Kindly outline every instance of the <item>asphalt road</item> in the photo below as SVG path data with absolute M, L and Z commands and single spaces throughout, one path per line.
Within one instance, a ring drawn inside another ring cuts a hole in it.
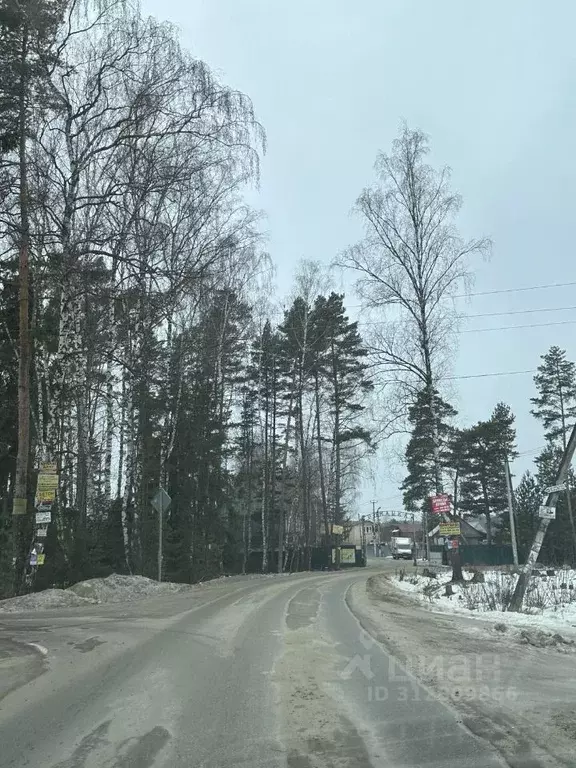
M 366 579 L 372 568 L 345 572 L 220 581 L 187 594 L 114 605 L 0 616 L 0 649 L 11 643 L 36 643 L 22 668 L 21 684 L 0 700 L 0 768 L 225 768 L 357 768 L 382 767 L 487 768 L 503 765 L 488 745 L 472 736 L 449 709 L 402 671 L 390 656 L 363 631 L 346 604 L 346 593 L 352 582 Z

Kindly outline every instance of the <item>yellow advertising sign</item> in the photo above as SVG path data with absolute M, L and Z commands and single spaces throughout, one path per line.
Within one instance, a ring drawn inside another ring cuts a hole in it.
M 36 503 L 50 503 L 54 501 L 56 496 L 56 488 L 49 488 L 47 489 L 37 490 L 36 497 Z
M 461 532 L 460 529 L 460 522 L 450 522 L 448 523 L 444 522 L 439 524 L 439 533 L 444 536 L 459 536 Z
M 37 489 L 40 490 L 50 489 L 54 489 L 58 487 L 58 474 L 39 474 L 37 481 Z

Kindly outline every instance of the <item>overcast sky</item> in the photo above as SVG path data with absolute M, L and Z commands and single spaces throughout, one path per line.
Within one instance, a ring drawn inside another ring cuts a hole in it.
M 261 189 L 252 202 L 267 213 L 268 247 L 278 267 L 278 296 L 290 291 L 294 267 L 301 258 L 329 261 L 359 236 L 359 224 L 349 212 L 362 187 L 374 181 L 372 166 L 378 150 L 389 150 L 402 119 L 430 134 L 433 165 L 451 165 L 454 187 L 465 198 L 459 225 L 464 237 L 490 236 L 494 244 L 491 261 L 477 264 L 474 293 L 576 281 L 573 244 L 576 114 L 576 67 L 574 37 L 576 5 L 572 0 L 467 0 L 161 0 L 145 0 L 144 11 L 179 25 L 184 45 L 210 65 L 224 82 L 249 94 L 268 135 L 268 151 L 263 164 Z M 576 310 L 558 311 L 559 307 L 576 307 L 576 286 L 473 296 L 464 310 L 472 314 L 555 308 L 551 311 L 468 319 L 453 370 L 455 376 L 535 369 L 549 345 L 559 344 L 576 360 Z M 531 374 L 455 380 L 455 399 L 463 424 L 488 417 L 497 400 L 508 401 L 516 414 L 520 457 L 513 467 L 518 479 L 543 443 L 541 427 L 529 414 L 533 386 Z M 380 460 L 376 482 L 367 481 L 357 513 L 368 514 L 372 497 L 385 509 L 399 509 L 401 500 L 394 477 L 402 478 L 402 468 Z M 475 332 L 471 329 L 561 322 L 546 327 Z

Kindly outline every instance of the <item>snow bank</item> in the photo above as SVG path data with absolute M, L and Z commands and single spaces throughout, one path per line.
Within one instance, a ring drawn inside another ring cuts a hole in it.
M 114 574 L 105 578 L 96 578 L 80 582 L 70 587 L 67 591 L 95 603 L 113 603 L 130 601 L 136 599 L 191 590 L 191 586 L 187 584 L 164 582 L 160 583 L 151 579 L 140 576 L 130 576 Z
M 10 613 L 50 609 L 53 608 L 63 608 L 76 607 L 84 605 L 89 605 L 93 602 L 67 590 L 57 589 L 49 589 L 41 592 L 33 593 L 0 601 L 0 612 Z
M 439 573 L 435 579 L 416 573 L 404 573 L 400 569 L 392 580 L 397 588 L 410 594 L 430 610 L 457 613 L 474 618 L 518 626 L 527 626 L 544 630 L 570 629 L 576 626 L 576 571 L 569 569 L 538 570 L 531 579 L 525 596 L 523 612 L 519 613 L 508 612 L 506 608 L 516 585 L 517 575 L 500 571 L 483 571 L 484 583 L 470 583 L 474 573 L 470 571 L 465 572 L 466 585 L 450 584 L 451 573 Z
M 105 578 L 96 578 L 80 582 L 67 589 L 50 589 L 0 601 L 0 612 L 9 613 L 75 607 L 97 604 L 126 602 L 141 598 L 178 593 L 192 589 L 192 585 L 167 582 L 160 583 L 145 577 L 114 574 Z

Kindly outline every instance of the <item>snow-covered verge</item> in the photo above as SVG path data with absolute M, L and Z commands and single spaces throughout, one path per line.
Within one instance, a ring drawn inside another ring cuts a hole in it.
M 281 574 L 256 574 L 229 576 L 225 575 L 190 585 L 181 583 L 167 582 L 158 582 L 147 577 L 113 574 L 105 578 L 96 578 L 79 582 L 66 589 L 53 588 L 42 591 L 0 601 L 0 613 L 13 613 L 78 607 L 102 604 L 131 602 L 139 599 L 184 593 L 225 582 L 248 581 L 259 579 L 274 579 L 291 576 L 290 572 Z
M 11 613 L 59 608 L 69 608 L 95 604 L 124 602 L 147 597 L 177 593 L 193 589 L 191 585 L 167 582 L 160 583 L 145 577 L 113 574 L 105 578 L 96 578 L 80 582 L 66 589 L 50 589 L 0 601 L 0 612 Z
M 425 610 L 431 603 L 413 583 L 399 589 L 392 573 L 369 576 L 367 583 L 356 582 L 348 592 L 347 603 L 366 631 L 387 649 L 403 668 L 421 681 L 436 696 L 458 712 L 463 725 L 495 747 L 511 766 L 528 766 L 552 768 L 575 766 L 576 742 L 576 643 L 562 630 L 554 632 L 491 621 L 477 621 L 478 612 Z M 372 680 L 385 694 L 389 683 L 385 678 Z M 407 701 L 413 695 L 408 676 L 402 700 Z M 442 574 L 438 579 L 445 585 L 450 574 Z
M 452 584 L 450 571 L 438 573 L 432 578 L 425 569 L 412 572 L 407 569 L 399 568 L 391 579 L 394 586 L 401 591 L 407 592 L 420 603 L 431 610 L 462 614 L 477 619 L 503 623 L 507 625 L 522 626 L 554 631 L 567 630 L 573 632 L 576 627 L 576 571 L 569 569 L 543 569 L 535 572 L 528 586 L 522 612 L 516 613 L 506 611 L 518 577 L 515 573 L 502 571 L 482 571 L 483 582 L 473 583 L 474 571 L 465 571 L 465 584 Z

